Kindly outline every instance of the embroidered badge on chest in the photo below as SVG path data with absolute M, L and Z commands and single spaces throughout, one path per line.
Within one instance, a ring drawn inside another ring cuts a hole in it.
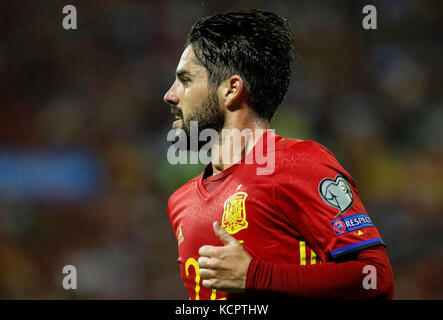
M 231 195 L 224 203 L 224 208 L 222 220 L 222 226 L 228 233 L 233 234 L 237 233 L 239 231 L 248 227 L 248 223 L 246 220 L 246 214 L 245 201 L 248 195 L 247 193 L 243 192 L 238 192 Z
M 334 217 L 338 217 L 351 207 L 353 203 L 353 197 L 352 190 L 346 178 L 341 175 L 337 175 L 335 179 L 326 178 L 321 181 L 319 185 L 319 191 L 320 195 L 325 202 L 329 205 L 339 210 L 339 213 Z

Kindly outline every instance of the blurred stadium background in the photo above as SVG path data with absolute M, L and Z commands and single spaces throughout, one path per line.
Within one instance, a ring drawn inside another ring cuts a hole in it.
M 300 57 L 288 94 L 272 125 L 280 135 L 318 141 L 328 147 L 356 180 L 363 202 L 385 240 L 395 275 L 396 299 L 443 299 L 443 82 L 442 71 L 443 7 L 439 1 L 371 1 L 378 11 L 378 31 L 366 31 L 361 28 L 363 1 L 257 1 L 253 0 L 161 1 L 1 1 L 0 8 L 0 299 L 187 299 L 179 274 L 176 243 L 166 212 L 167 200 L 172 191 L 199 172 L 202 166 L 171 166 L 166 160 L 166 136 L 173 120 L 162 98 L 174 79 L 174 72 L 190 25 L 200 17 L 231 9 L 260 8 L 273 11 L 287 18 L 294 26 Z M 62 27 L 62 7 L 68 4 L 76 5 L 78 15 L 78 30 L 65 31 Z M 62 287 L 62 267 L 69 264 L 77 266 L 78 290 L 65 291 Z

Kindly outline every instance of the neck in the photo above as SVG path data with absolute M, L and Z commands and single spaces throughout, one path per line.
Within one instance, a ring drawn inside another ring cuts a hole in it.
M 224 128 L 219 133 L 219 138 L 218 143 L 214 144 L 211 149 L 211 158 L 213 175 L 217 174 L 228 168 L 234 164 L 242 160 L 254 147 L 263 134 L 269 127 L 268 121 L 257 119 L 241 123 L 233 123 L 231 124 L 227 121 Z

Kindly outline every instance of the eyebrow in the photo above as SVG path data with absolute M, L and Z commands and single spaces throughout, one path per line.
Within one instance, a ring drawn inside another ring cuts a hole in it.
M 176 76 L 178 77 L 182 77 L 187 75 L 192 76 L 192 75 L 189 71 L 185 70 L 177 70 L 176 72 Z

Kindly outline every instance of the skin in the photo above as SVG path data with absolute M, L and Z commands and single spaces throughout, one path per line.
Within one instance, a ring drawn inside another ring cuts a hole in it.
M 233 75 L 228 79 L 223 81 L 216 90 L 220 111 L 225 114 L 225 121 L 223 129 L 231 129 L 235 128 L 239 130 L 250 129 L 252 133 L 237 149 L 231 149 L 231 162 L 221 161 L 221 151 L 225 143 L 229 143 L 230 136 L 226 139 L 220 139 L 220 144 L 213 146 L 211 152 L 213 175 L 219 173 L 226 169 L 250 152 L 261 136 L 254 132 L 259 129 L 261 133 L 268 129 L 269 125 L 268 121 L 259 118 L 250 106 L 247 91 L 242 78 L 237 75 Z M 220 227 L 219 223 L 215 221 L 212 226 L 215 234 L 225 246 L 202 246 L 199 250 L 200 257 L 198 261 L 200 269 L 200 275 L 206 288 L 235 293 L 244 291 L 248 268 L 252 257 L 235 238 Z M 182 111 L 183 119 L 175 121 L 173 125 L 176 128 L 183 128 L 183 123 L 189 123 L 195 113 L 201 111 L 202 106 L 209 93 L 208 72 L 206 68 L 199 63 L 190 44 L 183 52 L 177 67 L 175 81 L 163 98 L 166 103 L 174 105 Z
M 249 265 L 252 258 L 249 254 L 237 240 L 219 226 L 217 221 L 213 223 L 213 229 L 216 236 L 220 239 L 224 246 L 220 247 L 207 245 L 203 246 L 199 249 L 199 256 L 198 262 L 200 269 L 200 276 L 203 280 L 202 285 L 210 289 L 214 289 L 227 292 L 236 293 L 244 292 L 245 288 L 246 278 Z
M 223 162 L 220 158 L 220 154 L 224 143 L 229 143 L 229 137 L 226 139 L 220 139 L 220 144 L 215 146 L 212 150 L 211 154 L 213 166 L 213 175 L 218 174 L 249 153 L 260 138 L 262 136 L 254 133 L 259 129 L 261 133 L 269 128 L 269 122 L 262 119 L 257 116 L 249 104 L 248 94 L 242 78 L 238 75 L 234 75 L 222 82 L 216 90 L 217 99 L 219 104 L 220 111 L 225 114 L 225 122 L 222 129 L 237 129 L 241 131 L 245 129 L 250 129 L 253 134 L 245 139 L 239 148 L 231 150 L 230 162 Z M 208 73 L 207 69 L 199 63 L 191 46 L 188 46 L 183 52 L 176 70 L 176 80 L 164 96 L 164 100 L 167 104 L 176 106 L 181 111 L 183 118 L 174 122 L 173 127 L 183 129 L 183 123 L 189 124 L 190 121 L 195 120 L 193 116 L 200 111 L 209 94 Z

